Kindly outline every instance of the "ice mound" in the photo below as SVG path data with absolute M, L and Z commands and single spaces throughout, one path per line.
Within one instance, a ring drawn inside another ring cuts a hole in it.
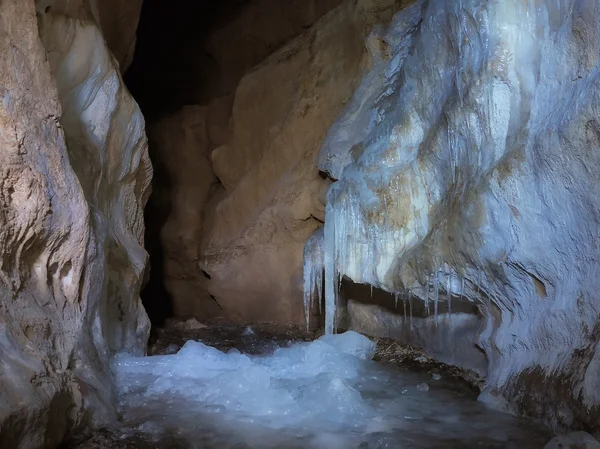
M 490 427 L 502 427 L 501 438 L 510 433 L 510 427 L 497 416 L 486 416 L 484 407 L 473 400 L 466 404 L 444 393 L 439 384 L 424 391 L 421 385 L 431 378 L 425 373 L 401 373 L 370 361 L 375 352 L 375 343 L 352 330 L 342 334 L 324 336 L 310 343 L 296 343 L 262 355 L 246 355 L 235 349 L 224 352 L 197 341 L 188 341 L 176 354 L 150 357 L 134 357 L 122 354 L 115 357 L 112 364 L 120 400 L 120 410 L 125 424 L 156 442 L 159 448 L 169 438 L 183 439 L 185 447 L 196 448 L 348 448 L 389 447 L 381 444 L 397 443 L 392 447 L 408 447 L 404 444 L 422 438 L 428 444 L 441 438 L 480 438 L 486 438 Z M 480 431 L 469 427 L 479 419 Z M 457 426 L 457 422 L 469 423 L 463 428 Z
M 317 423 L 336 422 L 353 422 L 358 426 L 361 420 L 370 417 L 374 411 L 361 399 L 361 394 L 347 382 L 357 377 L 367 362 L 375 354 L 375 344 L 367 338 L 355 332 L 350 331 L 340 335 L 328 335 L 310 343 L 302 343 L 277 349 L 272 355 L 260 356 L 245 355 L 234 349 L 226 353 L 196 341 L 189 341 L 174 355 L 147 357 L 133 357 L 122 355 L 116 356 L 112 364 L 120 394 L 136 393 L 141 401 L 154 399 L 163 396 L 181 396 L 194 403 L 204 411 L 214 413 L 228 412 L 243 418 L 261 421 L 264 425 L 276 428 L 282 426 L 295 426 L 299 428 Z
M 344 353 L 350 354 L 363 360 L 370 359 L 375 355 L 376 345 L 374 342 L 353 331 L 349 331 L 339 335 L 325 335 L 318 340 L 331 346 Z

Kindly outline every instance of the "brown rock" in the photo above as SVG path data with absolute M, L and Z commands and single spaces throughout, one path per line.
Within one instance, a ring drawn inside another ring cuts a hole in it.
M 302 298 L 302 258 L 304 242 L 320 225 L 324 209 L 322 199 L 324 187 L 329 183 L 320 176 L 314 162 L 320 145 L 330 125 L 353 90 L 354 81 L 361 72 L 364 53 L 364 38 L 369 27 L 350 1 L 323 18 L 310 30 L 273 55 L 243 78 L 237 89 L 233 109 L 233 136 L 230 143 L 215 150 L 212 156 L 216 171 L 227 193 L 208 209 L 203 232 L 202 268 L 212 276 L 208 283 L 209 290 L 217 299 L 225 314 L 247 320 L 303 321 Z
M 230 121 L 234 97 L 233 93 L 214 99 L 208 106 L 207 128 L 208 138 L 213 146 L 223 145 L 229 141 L 231 137 L 231 126 Z
M 326 13 L 340 4 L 343 0 L 255 0 L 248 3 L 245 8 L 232 20 L 225 23 L 211 34 L 206 44 L 206 50 L 216 62 L 219 70 L 215 74 L 215 79 L 210 83 L 211 90 L 220 94 L 233 91 L 241 78 L 251 69 L 291 39 L 301 34 Z
M 138 296 L 146 255 L 142 245 L 143 228 L 142 211 L 151 174 L 142 115 L 124 87 L 100 31 L 87 15 L 54 15 L 53 4 L 37 5 L 42 14 L 37 18 L 33 3 L 7 0 L 0 2 L 0 143 L 0 290 L 0 447 L 13 448 L 56 447 L 68 431 L 83 422 L 85 411 L 99 423 L 112 417 L 112 392 L 107 374 L 108 356 L 124 348 L 142 353 L 148 335 L 148 322 Z
M 288 171 L 304 154 L 304 136 L 290 147 L 282 140 L 293 134 L 293 129 L 283 136 L 283 128 L 289 124 L 286 115 L 302 115 L 308 107 L 303 103 L 298 109 L 295 105 L 310 94 L 313 72 L 305 70 L 310 63 L 314 34 L 306 35 L 278 56 L 280 62 L 268 62 L 245 77 L 236 92 L 235 86 L 246 72 L 291 39 L 301 34 L 341 0 L 295 2 L 289 1 L 258 0 L 250 2 L 233 19 L 217 27 L 205 45 L 214 60 L 207 67 L 200 84 L 207 105 L 195 107 L 202 110 L 202 118 L 194 118 L 193 107 L 187 107 L 151 126 L 151 150 L 154 162 L 166 175 L 155 178 L 153 203 L 161 203 L 148 214 L 150 227 L 159 229 L 161 246 L 155 250 L 164 252 L 163 278 L 176 316 L 184 317 L 195 316 L 204 317 L 224 314 L 218 297 L 208 292 L 207 287 L 214 274 L 230 286 L 233 295 L 241 290 L 252 290 L 261 273 L 257 265 L 248 270 L 246 257 L 240 260 L 234 271 L 212 273 L 212 265 L 198 264 L 202 258 L 199 240 L 209 241 L 222 238 L 216 228 L 235 226 L 234 232 L 240 232 L 240 226 L 253 225 L 249 214 L 260 214 L 268 199 L 264 190 L 275 186 L 279 176 L 286 176 L 296 184 L 282 193 L 293 210 L 271 211 L 273 217 L 257 224 L 262 230 L 282 227 L 290 236 L 270 248 L 263 245 L 263 231 L 256 231 L 265 252 L 279 252 L 280 246 L 293 245 L 287 264 L 297 267 L 302 255 L 302 241 L 310 234 L 295 235 L 297 224 L 288 222 L 288 214 L 300 223 L 307 219 L 308 229 L 313 230 L 310 210 L 322 217 L 323 204 L 312 207 L 313 191 L 318 191 L 322 182 L 316 169 L 307 165 L 307 175 L 285 175 L 278 170 Z M 284 278 L 288 283 L 292 270 L 296 278 L 294 291 L 301 287 L 300 276 L 293 268 Z M 253 173 L 244 182 L 257 184 L 234 191 L 249 172 Z M 229 317 L 246 318 L 245 313 L 230 309 L 226 313 Z M 278 264 L 280 256 L 265 255 L 269 266 Z M 311 135 L 310 118 L 299 132 Z M 235 202 L 221 201 L 227 195 L 236 195 Z M 326 125 L 320 124 L 318 133 L 325 133 Z M 251 238 L 240 245 L 255 245 Z M 257 295 L 264 295 L 263 287 L 257 289 Z M 274 147 L 270 142 L 275 138 L 280 140 Z M 229 247 L 222 257 L 230 258 Z M 223 206 L 227 208 L 224 216 L 219 212 Z M 203 220 L 205 209 L 211 213 Z M 291 234 L 284 229 L 291 225 Z M 282 315 L 277 311 L 271 318 Z
M 109 49 L 119 63 L 121 72 L 125 71 L 130 64 L 133 58 L 136 40 L 136 32 L 141 11 L 142 0 L 36 0 L 36 9 L 40 15 L 60 15 L 81 18 L 89 22 L 95 22 L 100 29 Z
M 210 157 L 210 144 L 207 133 L 207 106 L 189 106 L 155 124 L 149 131 L 153 161 L 163 172 L 161 178 L 157 178 L 156 189 L 157 195 L 154 200 L 153 220 L 165 220 L 160 225 L 159 236 L 164 256 L 163 275 L 166 289 L 172 300 L 174 314 L 180 317 L 203 316 L 218 313 L 219 309 L 217 305 L 207 292 L 206 284 L 208 280 L 198 266 L 199 250 L 204 212 L 204 207 L 216 182 L 211 166 Z

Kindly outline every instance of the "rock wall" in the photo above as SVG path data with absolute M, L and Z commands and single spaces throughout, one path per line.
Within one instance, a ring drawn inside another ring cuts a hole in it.
M 121 81 L 118 62 L 111 54 L 97 23 L 109 24 L 95 16 L 99 10 L 92 4 L 69 2 L 28 2 L 5 0 L 0 3 L 0 81 L 2 100 L 0 107 L 1 174 L 0 179 L 0 313 L 0 447 L 21 448 L 57 447 L 68 431 L 83 423 L 111 420 L 113 395 L 106 359 L 116 351 L 125 349 L 143 353 L 150 325 L 138 296 L 147 256 L 143 246 L 143 210 L 152 171 L 148 157 L 143 117 Z M 131 29 L 121 38 L 117 27 L 111 37 L 131 48 Z M 129 54 L 116 50 L 125 65 Z M 130 4 L 126 8 L 135 17 L 137 9 Z
M 211 277 L 208 283 L 209 292 L 216 298 L 226 315 L 236 316 L 245 321 L 264 320 L 299 323 L 304 321 L 302 302 L 302 262 L 304 241 L 321 225 L 324 215 L 324 194 L 330 182 L 316 169 L 314 161 L 324 136 L 352 92 L 365 64 L 364 38 L 374 23 L 389 19 L 394 11 L 402 7 L 401 2 L 346 2 L 322 18 L 307 32 L 274 54 L 244 77 L 237 88 L 232 113 L 232 138 L 211 153 L 213 168 L 222 185 L 222 191 L 214 199 L 206 213 L 201 254 L 200 267 Z
M 319 173 L 314 162 L 320 144 L 343 104 L 350 96 L 356 79 L 362 71 L 364 37 L 374 22 L 390 17 L 397 6 L 395 2 L 347 2 L 328 13 L 310 28 L 312 23 L 341 2 L 292 2 L 284 3 L 271 1 L 254 1 L 234 20 L 216 29 L 207 42 L 207 47 L 220 69 L 212 87 L 217 96 L 205 104 L 184 108 L 150 127 L 152 159 L 158 161 L 171 161 L 165 174 L 155 178 L 154 192 L 163 200 L 149 216 L 149 223 L 162 217 L 155 235 L 160 238 L 164 259 L 163 278 L 176 315 L 206 317 L 220 315 L 243 320 L 302 321 L 302 246 L 324 217 L 323 199 L 328 183 Z M 231 47 L 248 49 L 239 57 L 232 59 Z M 262 62 L 264 58 L 297 34 L 302 34 Z M 245 71 L 257 65 L 239 81 Z M 212 172 L 207 171 L 207 155 Z M 193 245 L 199 236 L 203 242 Z
M 122 74 L 132 62 L 136 41 L 136 34 L 143 0 L 35 0 L 36 8 L 42 14 L 62 15 L 74 18 L 79 18 L 95 23 L 100 29 L 107 46 L 118 63 Z
M 292 39 L 302 34 L 325 14 L 342 3 L 342 0 L 250 0 L 238 14 L 211 32 L 205 44 L 206 52 L 214 62 L 215 69 L 212 77 L 198 87 L 206 91 L 203 97 L 208 98 L 228 94 L 234 91 L 243 76 L 259 63 L 265 60 L 272 54 Z
M 594 1 L 524 2 L 448 1 L 423 2 L 396 16 L 390 28 L 375 30 L 372 38 L 383 44 L 372 48 L 372 70 L 363 79 L 346 111 L 331 130 L 319 156 L 319 166 L 337 180 L 328 191 L 323 244 L 329 331 L 333 329 L 338 278 L 344 276 L 414 301 L 422 301 L 433 316 L 464 302 L 478 306 L 481 324 L 471 343 L 486 352 L 488 388 L 500 391 L 522 412 L 541 418 L 555 428 L 581 428 L 598 434 L 599 388 L 600 237 L 599 154 L 599 80 L 600 10 Z M 374 318 L 371 327 L 393 326 L 395 320 Z
M 172 297 L 172 309 L 168 312 L 179 317 L 195 317 L 203 319 L 220 315 L 220 309 L 207 290 L 207 277 L 200 270 L 197 264 L 200 257 L 199 248 L 205 205 L 217 186 L 217 181 L 212 171 L 210 159 L 210 141 L 207 126 L 212 110 L 207 106 L 187 106 L 150 127 L 149 134 L 151 156 L 158 172 L 153 185 L 153 194 L 148 207 L 149 232 L 159 237 L 148 242 L 150 252 L 160 256 L 151 260 L 153 270 L 158 270 L 152 276 L 162 276 L 158 283 L 153 279 L 149 284 L 144 294 L 151 318 L 159 321 L 164 310 L 160 304 Z M 160 281 L 164 283 L 165 292 L 156 287 Z

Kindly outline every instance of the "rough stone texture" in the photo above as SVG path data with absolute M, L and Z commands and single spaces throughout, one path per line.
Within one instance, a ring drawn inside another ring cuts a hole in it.
M 346 2 L 325 16 L 307 32 L 276 53 L 242 79 L 237 89 L 233 106 L 231 141 L 212 152 L 214 172 L 222 183 L 224 190 L 208 210 L 204 229 L 201 266 L 211 277 L 208 283 L 210 293 L 217 299 L 225 314 L 247 320 L 303 321 L 302 300 L 302 258 L 304 241 L 319 226 L 323 216 L 322 193 L 329 183 L 319 173 L 314 164 L 318 149 L 329 127 L 354 88 L 354 81 L 362 72 L 364 60 L 364 38 L 373 21 L 389 18 L 394 10 L 400 6 L 393 2 Z
M 314 164 L 317 151 L 326 132 L 352 91 L 354 81 L 363 70 L 364 37 L 374 21 L 389 19 L 397 6 L 393 1 L 347 2 L 325 16 L 315 25 L 253 69 L 239 81 L 244 73 L 291 38 L 299 34 L 339 1 L 275 2 L 271 1 L 252 2 L 233 20 L 217 28 L 207 45 L 225 77 L 219 75 L 219 87 L 209 87 L 213 94 L 235 91 L 215 98 L 204 106 L 198 106 L 206 118 L 194 119 L 188 107 L 151 126 L 151 151 L 154 161 L 165 161 L 168 173 L 156 177 L 153 189 L 165 204 L 157 209 L 165 211 L 148 217 L 165 217 L 167 223 L 150 223 L 163 243 L 156 251 L 165 251 L 165 267 L 155 269 L 162 271 L 177 317 L 222 315 L 247 320 L 299 321 L 303 319 L 301 308 L 302 245 L 324 217 L 323 198 L 329 181 L 323 179 Z M 180 178 L 181 160 L 189 161 L 189 171 Z M 195 119 L 201 132 L 183 132 Z M 194 246 L 193 237 L 202 236 L 202 244 Z M 215 186 L 209 167 L 213 169 L 219 184 Z M 234 61 L 228 50 L 237 47 Z M 260 43 L 252 37 L 261 34 Z M 205 154 L 211 155 L 206 166 Z
M 406 317 L 397 315 L 381 307 L 350 301 L 348 305 L 348 328 L 369 335 L 382 338 L 390 338 L 423 350 L 430 356 L 443 363 L 474 371 L 479 374 L 485 376 L 487 363 L 484 353 L 473 345 L 474 340 L 480 325 L 480 320 L 476 315 L 464 313 L 443 314 L 436 317 L 432 316 L 420 316 Z
M 90 1 L 95 19 L 101 30 L 108 47 L 119 63 L 119 66 L 122 74 L 129 66 L 133 59 L 136 42 L 136 32 L 138 25 L 143 0 L 96 0 L 96 2 Z
M 447 0 L 415 6 L 416 21 L 405 14 L 396 17 L 391 28 L 375 35 L 382 44 L 371 65 L 382 81 L 369 84 L 376 74 L 368 74 L 325 143 L 318 164 L 338 180 L 329 191 L 324 235 L 326 298 L 332 316 L 338 274 L 404 296 L 438 304 L 450 298 L 470 301 L 477 305 L 483 322 L 473 342 L 485 351 L 488 363 L 486 385 L 501 392 L 520 409 L 540 417 L 556 428 L 581 427 L 599 435 L 600 373 L 599 339 L 600 285 L 600 197 L 598 193 L 600 161 L 599 84 L 600 10 L 595 2 L 577 1 L 526 3 L 516 1 L 488 2 Z
M 122 73 L 127 69 L 133 58 L 136 41 L 136 31 L 140 15 L 143 0 L 36 0 L 36 9 L 42 14 L 65 15 L 71 17 L 78 17 L 88 21 L 94 21 L 100 28 L 109 49 L 118 62 Z
M 339 4 L 341 0 L 313 1 L 289 1 L 259 0 L 249 2 L 234 18 L 218 26 L 205 45 L 219 71 L 203 73 L 203 83 L 195 82 L 196 88 L 205 90 L 201 95 L 190 92 L 190 98 L 201 98 L 205 105 L 185 107 L 149 127 L 151 156 L 161 171 L 155 178 L 153 188 L 154 194 L 148 209 L 148 232 L 154 275 L 162 276 L 167 296 L 172 303 L 171 314 L 182 317 L 197 316 L 201 318 L 222 315 L 244 317 L 245 311 L 230 307 L 224 311 L 219 304 L 221 293 L 217 288 L 218 298 L 208 288 L 210 274 L 199 263 L 202 246 L 199 242 L 208 233 L 217 233 L 220 226 L 228 226 L 226 222 L 239 219 L 237 210 L 231 217 L 220 215 L 221 201 L 261 158 L 269 138 L 284 126 L 285 116 L 306 89 L 310 88 L 308 77 L 315 74 L 306 70 L 302 80 L 296 78 L 296 74 L 308 60 L 310 43 L 302 38 L 296 45 L 303 49 L 297 56 L 293 48 L 282 58 L 290 63 L 272 63 L 245 78 L 237 92 L 235 87 L 246 72 L 288 41 L 302 32 L 330 9 Z M 292 154 L 300 157 L 304 149 L 299 145 L 292 146 L 279 155 L 273 153 L 283 146 L 281 140 L 271 153 L 266 182 L 271 186 L 280 160 L 284 160 Z M 254 272 L 245 275 L 246 267 L 238 264 L 223 280 L 228 285 L 230 278 L 239 277 L 239 284 L 251 291 L 260 277 Z M 161 309 L 159 302 L 168 300 L 147 290 L 143 295 L 149 309 Z M 256 171 L 247 183 L 259 183 L 245 192 L 256 198 L 255 188 L 262 188 L 261 200 L 267 196 Z M 278 265 L 282 255 L 268 255 L 269 247 L 262 252 L 273 260 L 268 265 Z M 318 184 L 317 170 L 313 167 L 308 177 Z M 297 250 L 308 233 L 293 242 Z M 160 291 L 155 282 L 151 280 L 148 289 Z M 298 274 L 298 263 L 292 254 L 291 261 Z M 248 205 L 260 211 L 255 199 Z M 207 226 L 202 218 L 208 210 Z M 312 140 L 312 151 L 316 150 L 316 140 Z M 326 128 L 321 124 L 321 137 Z M 285 274 L 284 278 L 287 282 L 291 274 Z M 266 291 L 260 286 L 258 295 Z M 329 122 L 334 120 L 331 112 Z M 315 225 L 310 224 L 311 233 Z
M 252 0 L 247 3 L 237 16 L 218 27 L 211 33 L 205 45 L 206 51 L 214 61 L 216 66 L 213 79 L 205 87 L 209 92 L 221 95 L 232 92 L 245 74 L 257 64 L 265 59 L 289 40 L 301 34 L 315 23 L 320 17 L 340 4 L 343 0 Z
M 166 112 L 173 112 L 185 105 L 196 104 L 206 105 L 217 97 L 233 94 L 241 78 L 251 69 L 281 47 L 310 28 L 321 16 L 340 4 L 343 0 L 230 0 L 208 1 L 172 0 L 167 6 L 158 0 L 144 1 L 144 6 L 138 34 L 141 43 L 137 46 L 135 60 L 126 74 L 126 78 L 147 119 L 152 123 L 164 117 Z
M 220 313 L 219 307 L 207 292 L 207 279 L 198 266 L 199 250 L 204 212 L 204 206 L 216 186 L 216 179 L 211 169 L 208 125 L 211 108 L 204 106 L 188 106 L 152 126 L 149 131 L 151 154 L 154 163 L 160 171 L 154 182 L 155 191 L 148 210 L 155 242 L 149 242 L 150 251 L 158 251 L 154 244 L 159 243 L 162 251 L 162 272 L 154 275 L 162 275 L 166 290 L 172 300 L 173 314 L 180 317 L 188 317 L 195 316 L 203 319 Z M 153 301 L 165 301 L 165 297 L 158 297 Z
M 38 5 L 38 18 L 32 1 L 4 0 L 0 4 L 0 148 L 0 252 L 3 256 L 0 265 L 0 447 L 16 448 L 56 447 L 71 428 L 90 420 L 103 421 L 112 418 L 112 392 L 106 365 L 109 354 L 124 348 L 142 353 L 150 327 L 138 295 L 147 256 L 142 245 L 143 227 L 142 213 L 151 174 L 142 115 L 122 84 L 116 64 L 94 22 L 88 21 L 86 16 L 55 15 L 52 5 Z

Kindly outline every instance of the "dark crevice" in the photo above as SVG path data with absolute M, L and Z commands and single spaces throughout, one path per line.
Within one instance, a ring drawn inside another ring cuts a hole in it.
M 223 309 L 221 305 L 220 305 L 218 301 L 214 295 L 210 295 L 210 297 L 217 305 L 222 311 Z
M 150 257 L 149 264 L 150 275 L 147 283 L 140 294 L 144 306 L 153 325 L 162 325 L 166 319 L 173 315 L 173 308 L 172 299 L 167 290 L 164 283 L 164 253 L 160 233 L 170 212 L 170 204 L 162 202 L 156 196 L 151 195 L 144 211 L 145 225 L 145 245 Z M 151 158 L 153 157 L 154 167 L 154 186 L 159 180 L 163 189 L 169 189 L 171 182 L 163 164 L 152 152 L 153 146 L 151 140 L 149 146 Z
M 144 0 L 137 32 L 137 41 L 133 62 L 125 74 L 124 79 L 130 91 L 140 106 L 148 122 L 175 110 L 184 105 L 200 104 L 206 101 L 207 85 L 218 70 L 215 59 L 204 50 L 204 42 L 212 29 L 242 11 L 248 0 L 172 0 L 166 3 L 160 0 Z
M 124 75 L 124 80 L 129 90 L 139 105 L 150 131 L 153 123 L 185 105 L 202 103 L 207 90 L 206 85 L 209 78 L 215 76 L 213 69 L 217 62 L 204 49 L 204 43 L 211 30 L 224 21 L 229 20 L 242 10 L 249 0 L 173 0 L 166 3 L 159 0 L 144 0 L 138 27 L 135 54 L 131 65 Z M 175 313 L 173 302 L 164 282 L 165 266 L 165 253 L 161 239 L 161 232 L 171 213 L 170 194 L 173 184 L 166 169 L 167 163 L 149 135 L 149 152 L 154 171 L 152 186 L 153 192 L 145 209 L 145 245 L 150 257 L 148 280 L 141 293 L 142 302 L 154 326 L 160 326 Z M 210 275 L 203 271 L 205 278 L 210 279 Z
M 328 180 L 335 182 L 338 180 L 331 176 L 329 172 L 323 170 L 319 170 L 319 176 L 321 179 Z

